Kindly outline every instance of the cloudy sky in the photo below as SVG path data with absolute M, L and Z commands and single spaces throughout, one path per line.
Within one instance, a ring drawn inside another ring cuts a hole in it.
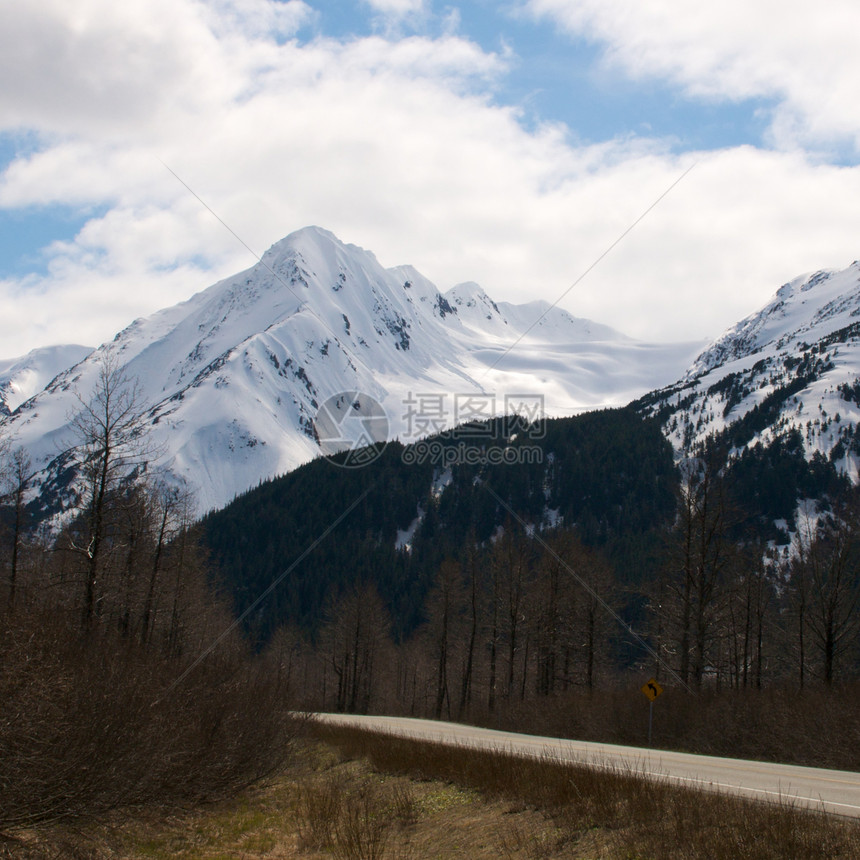
M 134 318 L 175 303 L 255 260 L 199 199 L 257 253 L 295 229 L 314 223 L 374 252 L 385 266 L 411 262 L 442 289 L 474 279 L 498 300 L 558 299 L 619 237 L 625 236 L 561 301 L 563 307 L 645 339 L 676 340 L 713 336 L 766 301 L 781 283 L 805 271 L 844 267 L 860 256 L 860 5 L 854 0 L 728 0 L 712 5 L 681 0 L 452 0 L 32 0 L 0 4 L 0 335 L 0 358 L 59 341 L 98 345 Z

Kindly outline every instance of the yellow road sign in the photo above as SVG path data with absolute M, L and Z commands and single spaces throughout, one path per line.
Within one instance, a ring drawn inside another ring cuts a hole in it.
M 656 698 L 662 694 L 663 689 L 655 678 L 651 678 L 646 684 L 641 687 L 642 693 L 652 702 L 656 700 Z

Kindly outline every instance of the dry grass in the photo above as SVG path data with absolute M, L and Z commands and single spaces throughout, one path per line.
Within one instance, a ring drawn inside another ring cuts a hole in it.
M 796 858 L 807 860 L 860 857 L 860 824 L 813 811 L 772 804 L 764 804 L 645 779 L 632 772 L 595 770 L 578 764 L 522 758 L 505 753 L 460 748 L 329 726 L 316 726 L 317 736 L 340 749 L 344 755 L 368 760 L 377 771 L 409 775 L 414 779 L 446 780 L 475 791 L 488 801 L 507 803 L 516 811 L 532 811 L 540 815 L 540 824 L 524 831 L 521 826 L 509 827 L 500 852 L 503 857 L 637 857 L 677 859 Z
M 335 747 L 309 741 L 302 754 L 280 777 L 245 793 L 234 802 L 223 802 L 204 810 L 178 814 L 169 819 L 150 816 L 124 821 L 117 815 L 109 824 L 80 833 L 59 829 L 21 835 L 22 841 L 5 857 L 38 860 L 59 857 L 83 860 L 170 860 L 251 860 L 295 858 L 302 860 L 420 860 L 424 858 L 471 858 L 485 860 L 514 857 L 578 857 L 576 853 L 535 854 L 529 844 L 534 834 L 548 845 L 558 843 L 559 831 L 542 813 L 507 801 L 486 801 L 478 792 L 441 780 L 414 780 L 406 776 L 379 773 L 366 762 L 342 757 Z
M 736 860 L 853 858 L 860 856 L 860 824 L 819 813 L 762 804 L 646 781 L 631 773 L 609 773 L 578 766 L 404 740 L 340 727 L 314 726 L 315 738 L 302 742 L 299 755 L 278 778 L 241 794 L 240 798 L 166 819 L 162 816 L 121 820 L 81 833 L 55 831 L 24 835 L 17 845 L 0 846 L 0 857 L 141 860 L 218 860 L 222 858 L 322 860 L 412 860 L 458 858 L 481 860 L 593 858 L 675 860 L 698 858 Z

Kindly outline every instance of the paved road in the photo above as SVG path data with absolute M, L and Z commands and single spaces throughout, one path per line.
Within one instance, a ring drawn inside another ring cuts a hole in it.
M 505 750 L 519 754 L 539 756 L 548 753 L 560 759 L 582 762 L 601 767 L 629 767 L 645 776 L 666 779 L 673 782 L 761 799 L 790 801 L 805 806 L 812 806 L 843 815 L 860 817 L 860 773 L 688 754 L 614 745 L 565 740 L 484 729 L 459 724 L 426 720 L 390 717 L 319 714 L 317 718 L 330 722 L 350 724 L 406 736 L 469 746 Z

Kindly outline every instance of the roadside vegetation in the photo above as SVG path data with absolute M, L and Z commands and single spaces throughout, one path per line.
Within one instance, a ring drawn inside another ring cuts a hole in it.
M 758 803 L 643 779 L 628 771 L 604 771 L 556 761 L 519 758 L 505 753 L 467 749 L 326 725 L 310 725 L 280 772 L 225 801 L 187 809 L 123 811 L 74 829 L 62 826 L 20 833 L 0 849 L 0 857 L 34 860 L 60 856 L 80 860 L 169 860 L 174 857 L 195 860 L 294 858 L 301 860 L 410 860 L 467 858 L 471 860 L 523 860 L 605 858 L 609 860 L 694 860 L 762 860 L 855 858 L 860 854 L 860 823 L 786 805 Z

